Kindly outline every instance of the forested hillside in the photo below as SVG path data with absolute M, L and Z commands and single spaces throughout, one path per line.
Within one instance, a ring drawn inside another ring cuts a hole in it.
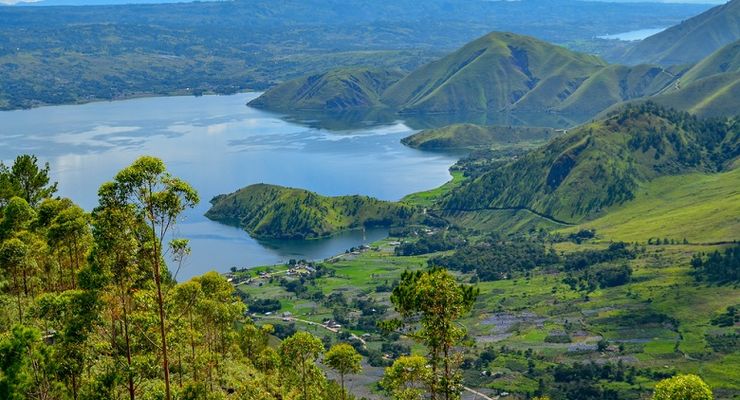
M 731 166 L 740 153 L 740 129 L 734 120 L 701 120 L 688 114 L 664 109 L 651 102 L 627 107 L 603 120 L 583 125 L 514 161 L 494 164 L 480 175 L 449 194 L 441 203 L 441 207 L 452 210 L 505 209 L 527 209 L 565 222 L 576 222 L 600 212 L 609 207 L 633 199 L 640 185 L 659 176 L 676 175 L 699 171 L 720 171 Z
M 364 196 L 349 196 L 327 197 L 301 189 L 288 188 L 272 185 L 258 184 L 246 187 L 231 194 L 218 196 L 211 200 L 212 206 L 206 214 L 207 218 L 241 227 L 255 237 L 276 238 L 294 238 L 309 239 L 331 235 L 342 230 L 376 226 L 391 226 L 407 223 L 415 212 L 411 207 L 391 202 L 382 201 Z

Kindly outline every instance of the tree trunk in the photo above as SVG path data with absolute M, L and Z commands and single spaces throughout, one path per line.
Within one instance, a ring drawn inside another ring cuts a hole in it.
M 19 286 L 17 277 L 17 273 L 13 273 L 14 288 L 16 292 L 17 303 L 19 322 L 21 324 L 23 324 L 23 318 L 22 303 L 20 287 Z
M 342 400 L 345 400 L 345 386 L 344 377 L 344 373 L 340 373 L 341 389 L 342 392 L 341 395 Z
M 76 289 L 76 283 L 75 272 L 74 261 L 71 247 L 69 245 L 68 248 L 68 253 L 70 261 L 70 266 L 69 264 L 70 272 L 70 279 L 72 287 L 72 289 Z
M 135 400 L 135 390 L 133 377 L 132 364 L 132 357 L 131 352 L 130 337 L 128 327 L 127 308 L 127 304 L 123 286 L 123 283 L 121 283 L 121 299 L 123 311 L 123 316 L 124 334 L 126 346 L 126 354 L 128 366 L 128 371 L 127 375 L 129 396 L 130 400 Z
M 147 209 L 151 229 L 154 278 L 157 292 L 157 299 L 159 319 L 159 323 L 163 361 L 163 365 L 165 385 L 165 395 L 166 400 L 171 400 L 169 365 L 167 346 L 166 327 L 164 304 L 164 299 L 161 286 L 161 277 L 159 253 L 159 241 L 157 236 L 153 206 L 150 203 L 147 207 Z M 150 184 L 149 191 L 150 198 L 152 193 L 152 189 Z

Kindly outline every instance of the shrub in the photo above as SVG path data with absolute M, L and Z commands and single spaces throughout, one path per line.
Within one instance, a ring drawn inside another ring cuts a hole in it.
M 656 386 L 652 399 L 655 400 L 713 400 L 712 392 L 708 385 L 699 377 L 691 374 L 680 375 L 660 381 Z

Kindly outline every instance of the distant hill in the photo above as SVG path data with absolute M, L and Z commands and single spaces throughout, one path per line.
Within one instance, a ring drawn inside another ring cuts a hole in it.
M 644 65 L 633 67 L 609 65 L 598 57 L 576 52 L 530 37 L 510 33 L 494 32 L 477 39 L 458 50 L 438 60 L 419 67 L 403 78 L 397 73 L 371 72 L 367 70 L 336 70 L 291 81 L 277 86 L 249 104 L 277 110 L 293 110 L 310 109 L 328 111 L 341 109 L 386 108 L 408 116 L 451 114 L 506 114 L 524 120 L 549 120 L 536 117 L 558 115 L 577 123 L 587 120 L 612 105 L 633 99 L 654 95 L 669 86 L 677 77 L 676 72 L 657 66 Z
M 364 108 L 382 107 L 379 97 L 385 89 L 402 78 L 403 74 L 399 71 L 378 70 L 363 68 L 339 69 L 303 77 L 286 82 L 271 89 L 249 103 L 250 106 L 265 108 L 275 110 L 313 110 L 336 111 Z
M 650 98 L 650 100 L 665 106 L 690 112 L 701 117 L 715 117 L 740 115 L 740 41 L 735 41 L 710 55 L 682 74 L 673 82 L 665 87 L 659 94 Z
M 641 184 L 661 176 L 722 170 L 740 155 L 740 126 L 735 123 L 702 120 L 685 113 L 665 110 L 652 102 L 638 105 L 631 105 L 605 119 L 581 126 L 514 161 L 494 164 L 482 175 L 465 183 L 442 199 L 440 206 L 449 211 L 498 209 L 511 210 L 528 210 L 556 221 L 574 223 L 595 215 L 606 208 L 632 200 Z
M 680 84 L 688 84 L 706 77 L 722 73 L 732 72 L 736 72 L 740 71 L 740 39 L 723 47 L 706 57 L 694 66 L 681 77 Z
M 662 65 L 694 64 L 713 52 L 730 43 L 740 39 L 740 0 L 732 0 L 727 3 L 713 8 L 666 30 L 645 39 L 629 49 L 623 54 L 614 58 L 614 61 L 630 64 L 652 63 Z
M 383 201 L 364 196 L 349 196 L 327 197 L 305 190 L 265 184 L 258 184 L 249 186 L 227 195 L 216 196 L 211 201 L 212 206 L 205 214 L 209 219 L 243 228 L 251 235 L 258 238 L 293 238 L 308 239 L 328 236 L 343 230 L 371 226 L 390 226 L 402 224 L 412 216 L 413 208 L 402 204 Z
M 493 25 L 500 30 L 515 31 L 560 43 L 587 43 L 606 32 L 620 32 L 632 29 L 647 18 L 657 26 L 668 26 L 707 9 L 706 5 L 644 3 L 622 4 L 556 0 L 500 1 L 399 0 L 389 1 L 337 0 L 301 0 L 197 1 L 155 5 L 169 0 L 131 0 L 147 4 L 65 6 L 43 7 L 50 4 L 130 3 L 124 0 L 47 0 L 36 6 L 0 6 L 0 109 L 16 109 L 52 104 L 64 104 L 117 99 L 146 95 L 195 95 L 211 93 L 227 94 L 248 90 L 264 90 L 282 82 L 334 68 L 372 67 L 411 70 L 440 56 L 489 31 Z
M 651 100 L 665 106 L 687 111 L 702 117 L 740 116 L 740 72 L 729 72 L 714 75 L 682 85 L 681 89 L 663 94 L 652 98 Z
M 676 75 L 662 67 L 651 65 L 643 65 L 632 67 L 620 65 L 610 65 L 596 72 L 586 80 L 569 96 L 559 105 L 558 111 L 567 115 L 577 115 L 588 118 L 613 105 L 633 99 L 651 96 L 657 94 L 676 79 Z
M 495 32 L 482 37 L 441 59 L 422 66 L 389 88 L 382 96 L 382 101 L 404 113 L 433 113 L 505 111 L 514 109 L 523 111 L 534 110 L 540 111 L 556 107 L 592 74 L 606 66 L 605 62 L 597 57 L 574 52 L 530 37 L 507 33 Z
M 402 139 L 402 143 L 413 148 L 428 150 L 445 150 L 485 148 L 495 145 L 505 146 L 522 142 L 533 142 L 549 140 L 557 134 L 556 130 L 549 128 L 520 127 L 483 126 L 465 123 L 467 124 L 455 124 L 440 128 L 421 131 Z

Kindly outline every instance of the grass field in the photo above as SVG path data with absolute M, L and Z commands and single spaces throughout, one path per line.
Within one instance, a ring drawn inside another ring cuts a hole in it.
M 629 262 L 634 271 L 632 281 L 626 285 L 585 293 L 572 290 L 563 282 L 564 275 L 556 269 L 537 269 L 531 276 L 476 284 L 481 292 L 472 314 L 462 321 L 476 344 L 468 353 L 473 355 L 490 345 L 523 351 L 530 349 L 541 356 L 532 368 L 542 371 L 558 363 L 622 361 L 629 365 L 644 369 L 698 373 L 711 385 L 720 400 L 740 394 L 740 370 L 724 367 L 738 361 L 738 351 L 714 351 L 707 342 L 707 336 L 732 332 L 733 328 L 720 328 L 710 324 L 710 320 L 731 305 L 737 305 L 738 287 L 730 285 L 709 285 L 695 281 L 690 275 L 689 261 L 694 252 L 721 249 L 723 245 L 681 245 L 639 247 L 637 258 Z M 345 254 L 323 264 L 334 274 L 319 278 L 309 285 L 309 291 L 320 291 L 325 295 L 341 291 L 350 299 L 364 295 L 390 307 L 388 292 L 376 292 L 376 286 L 397 279 L 404 270 L 422 268 L 430 255 L 407 257 L 393 256 L 392 239 L 377 242 L 375 248 L 358 254 Z M 499 357 L 484 369 L 497 373 L 497 377 L 485 377 L 474 371 L 466 370 L 466 384 L 472 387 L 517 393 L 532 393 L 538 382 L 527 376 L 527 360 L 514 353 Z M 257 298 L 276 298 L 281 300 L 284 311 L 291 311 L 296 318 L 317 322 L 332 318 L 332 310 L 315 301 L 297 298 L 276 283 L 255 282 L 238 288 Z M 654 381 L 639 375 L 634 383 L 611 382 L 627 392 L 639 394 L 652 387 Z M 567 242 L 554 245 L 558 254 L 605 247 L 603 243 L 577 244 Z M 551 333 L 563 331 L 571 337 L 572 343 L 549 343 L 545 340 Z M 608 351 L 595 351 L 596 344 L 602 337 L 610 343 Z M 472 275 L 456 274 L 461 281 L 469 281 Z M 379 348 L 379 342 L 372 340 L 367 342 L 370 348 Z M 424 350 L 418 346 L 411 346 L 416 353 Z
M 431 207 L 437 199 L 460 185 L 465 178 L 462 171 L 450 171 L 452 179 L 443 185 L 439 187 L 429 190 L 410 194 L 404 197 L 401 201 L 408 204 L 423 207 Z
M 681 241 L 685 238 L 692 243 L 705 243 L 740 240 L 740 167 L 730 171 L 717 174 L 693 174 L 658 178 L 645 185 L 638 191 L 635 199 L 624 204 L 613 208 L 604 216 L 582 224 L 575 228 L 564 229 L 563 232 L 570 232 L 580 229 L 596 229 L 597 233 L 604 238 L 610 240 L 645 242 L 651 238 L 667 238 Z

